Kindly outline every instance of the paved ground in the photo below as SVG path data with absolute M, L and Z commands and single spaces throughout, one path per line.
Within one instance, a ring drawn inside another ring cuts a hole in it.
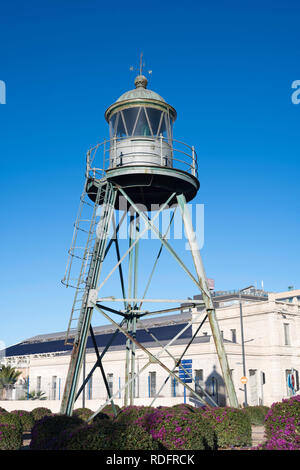
M 265 437 L 265 431 L 264 426 L 252 426 L 252 446 L 254 447 L 265 442 L 266 438 Z

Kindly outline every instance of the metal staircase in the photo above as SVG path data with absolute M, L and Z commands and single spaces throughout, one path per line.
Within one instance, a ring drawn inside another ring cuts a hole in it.
M 104 235 L 98 232 L 96 235 L 96 226 L 101 206 L 105 207 L 108 195 L 106 177 L 99 180 L 95 197 L 95 204 L 90 200 L 86 190 L 88 178 L 86 178 L 75 223 L 71 247 L 68 251 L 69 255 L 65 275 L 62 282 L 65 286 L 75 288 L 75 293 L 65 339 L 65 344 L 73 345 L 74 339 L 79 326 L 80 313 L 85 303 L 88 289 L 88 273 L 90 272 L 96 238 Z

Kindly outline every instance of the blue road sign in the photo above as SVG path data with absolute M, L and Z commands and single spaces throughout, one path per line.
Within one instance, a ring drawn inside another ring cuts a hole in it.
M 186 359 L 181 361 L 181 365 L 185 368 L 179 367 L 179 378 L 185 383 L 192 383 L 192 359 Z

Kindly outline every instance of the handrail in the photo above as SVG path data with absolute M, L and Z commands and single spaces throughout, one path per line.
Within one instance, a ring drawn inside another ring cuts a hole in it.
M 194 147 L 176 139 L 171 140 L 160 136 L 156 138 L 137 136 L 128 137 L 126 136 L 106 140 L 96 145 L 88 150 L 86 160 L 86 176 L 90 178 L 91 174 L 95 177 L 99 175 L 105 176 L 105 173 L 108 168 L 114 168 L 110 165 L 112 164 L 111 151 L 116 153 L 118 143 L 124 141 L 145 141 L 156 142 L 160 148 L 160 153 L 155 152 L 142 152 L 144 151 L 131 152 L 122 155 L 123 158 L 132 155 L 143 155 L 151 157 L 159 157 L 161 160 L 161 164 L 155 163 L 155 166 L 165 168 L 167 166 L 162 164 L 162 158 L 167 158 L 172 165 L 167 168 L 179 169 L 191 174 L 196 177 L 198 177 L 198 167 L 197 154 Z M 102 167 L 97 165 L 97 167 L 93 166 L 96 161 L 100 163 L 98 156 L 101 147 L 103 151 L 102 160 Z M 171 154 L 169 155 L 162 156 L 162 142 L 164 145 L 164 150 L 167 147 Z M 182 158 L 177 158 L 179 153 Z M 144 163 L 149 165 L 149 160 Z M 184 169 L 179 167 L 184 165 Z M 119 156 L 114 159 L 118 160 Z M 180 148 L 182 145 L 184 149 Z M 123 165 L 118 165 L 119 167 Z

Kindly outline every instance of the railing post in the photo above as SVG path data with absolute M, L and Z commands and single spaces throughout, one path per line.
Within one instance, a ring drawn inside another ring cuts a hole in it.
M 105 172 L 105 161 L 106 145 L 106 139 L 104 140 L 103 151 L 103 169 Z
M 193 163 L 192 168 L 192 175 L 195 176 L 196 176 L 196 172 L 195 159 L 195 150 L 193 145 L 192 148 L 192 159 Z
M 160 150 L 161 156 L 160 154 L 161 158 L 161 166 L 163 166 L 163 161 L 162 148 L 162 144 L 163 136 L 164 135 L 160 134 Z
M 113 161 L 116 162 L 115 164 L 117 165 L 117 151 L 116 140 L 116 136 L 114 136 L 114 157 Z

